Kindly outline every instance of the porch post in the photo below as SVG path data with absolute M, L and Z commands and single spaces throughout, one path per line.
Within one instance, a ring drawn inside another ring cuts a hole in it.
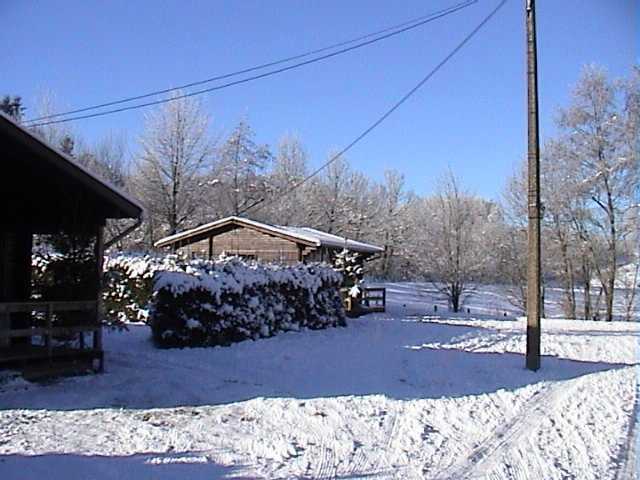
M 102 301 L 102 285 L 104 257 L 104 228 L 101 224 L 97 229 L 94 254 L 96 259 L 97 268 L 96 275 L 96 304 L 95 317 L 96 329 L 93 336 L 93 349 L 98 352 L 100 352 L 99 361 L 99 366 L 98 371 L 103 372 L 102 339 L 102 330 L 101 321 L 103 308 Z

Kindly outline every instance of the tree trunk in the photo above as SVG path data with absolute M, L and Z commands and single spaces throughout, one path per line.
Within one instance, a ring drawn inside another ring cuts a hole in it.
M 625 310 L 625 321 L 631 321 L 633 316 L 633 307 L 634 307 L 640 269 L 640 263 L 636 263 L 633 276 L 632 281 L 630 285 L 626 285 L 627 291 L 626 298 L 627 302 Z
M 563 278 L 565 298 L 566 304 L 565 303 L 564 313 L 567 318 L 572 319 L 576 319 L 575 284 L 572 263 L 568 253 L 568 243 L 560 228 L 558 219 L 556 219 L 556 236 L 560 245 L 563 267 Z
M 581 273 L 581 280 L 583 284 L 583 302 L 584 300 L 583 319 L 586 320 L 591 320 L 591 314 L 592 310 L 591 305 L 591 268 L 589 263 L 589 259 L 585 251 L 581 251 L 581 263 L 580 267 Z
M 590 278 L 586 278 L 584 286 L 584 320 L 591 320 L 591 303 L 590 282 Z
M 459 292 L 455 288 L 454 286 L 454 290 L 452 292 L 450 300 L 451 302 L 453 312 L 455 313 L 459 312 L 460 305 L 460 297 Z
M 609 232 L 610 236 L 609 247 L 609 270 L 608 287 L 606 291 L 606 321 L 613 321 L 613 309 L 615 286 L 617 263 L 617 236 L 615 210 L 611 189 L 606 177 L 605 178 L 605 184 L 607 196 L 607 210 L 609 222 Z
M 448 300 L 450 304 L 452 311 L 455 313 L 459 312 L 460 308 L 460 304 L 461 296 L 463 290 L 463 286 L 457 281 L 452 281 L 448 287 Z

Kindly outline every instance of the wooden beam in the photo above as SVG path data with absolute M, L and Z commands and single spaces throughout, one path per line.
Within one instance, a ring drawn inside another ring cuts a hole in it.
M 0 314 L 17 313 L 42 312 L 47 312 L 50 306 L 52 312 L 85 311 L 95 310 L 97 301 L 92 300 L 85 300 L 81 301 L 61 301 L 47 302 L 39 301 L 17 302 L 0 302 Z
M 95 309 L 95 321 L 98 326 L 93 335 L 93 349 L 101 352 L 103 347 L 102 344 L 102 332 L 101 323 L 103 307 L 102 302 L 102 287 L 104 255 L 104 228 L 102 225 L 98 227 L 96 239 L 95 252 L 97 267 L 97 297 Z M 101 355 L 98 371 L 102 372 L 104 368 L 103 357 Z
M 101 328 L 96 325 L 79 325 L 81 326 L 65 327 L 40 327 L 23 329 L 19 329 L 0 331 L 0 338 L 10 338 L 57 335 L 64 336 L 76 334 L 82 332 L 97 332 Z M 49 340 L 45 338 L 45 345 Z M 51 324 L 47 321 L 47 325 Z

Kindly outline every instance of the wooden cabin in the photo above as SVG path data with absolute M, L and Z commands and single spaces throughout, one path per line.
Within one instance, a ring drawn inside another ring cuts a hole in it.
M 156 247 L 173 249 L 189 256 L 212 259 L 224 254 L 254 260 L 273 263 L 292 264 L 302 262 L 331 261 L 336 253 L 344 249 L 359 253 L 366 259 L 383 252 L 382 247 L 349 239 L 307 227 L 275 226 L 240 217 L 231 216 L 164 238 L 155 243 Z
M 0 159 L 2 166 L 0 180 L 0 368 L 26 370 L 55 365 L 64 367 L 89 365 L 101 370 L 103 363 L 99 306 L 104 241 L 103 232 L 106 219 L 141 218 L 142 208 L 139 204 L 81 167 L 70 158 L 5 115 L 0 113 Z M 45 238 L 85 239 L 88 252 L 81 277 L 72 265 L 66 275 L 77 282 L 59 285 L 54 294 L 36 296 L 32 290 L 32 254 L 35 240 Z

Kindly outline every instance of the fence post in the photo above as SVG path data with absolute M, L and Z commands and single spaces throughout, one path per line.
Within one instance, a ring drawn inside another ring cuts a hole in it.
M 51 363 L 53 359 L 53 347 L 51 335 L 52 325 L 52 314 L 53 310 L 51 302 L 47 302 L 45 324 L 46 327 L 45 344 L 47 350 L 47 354 L 49 363 Z
M 0 331 L 8 331 L 11 329 L 11 325 L 10 314 L 7 312 L 0 312 Z M 0 347 L 8 347 L 10 343 L 10 337 L 9 336 L 5 337 L 0 337 Z

